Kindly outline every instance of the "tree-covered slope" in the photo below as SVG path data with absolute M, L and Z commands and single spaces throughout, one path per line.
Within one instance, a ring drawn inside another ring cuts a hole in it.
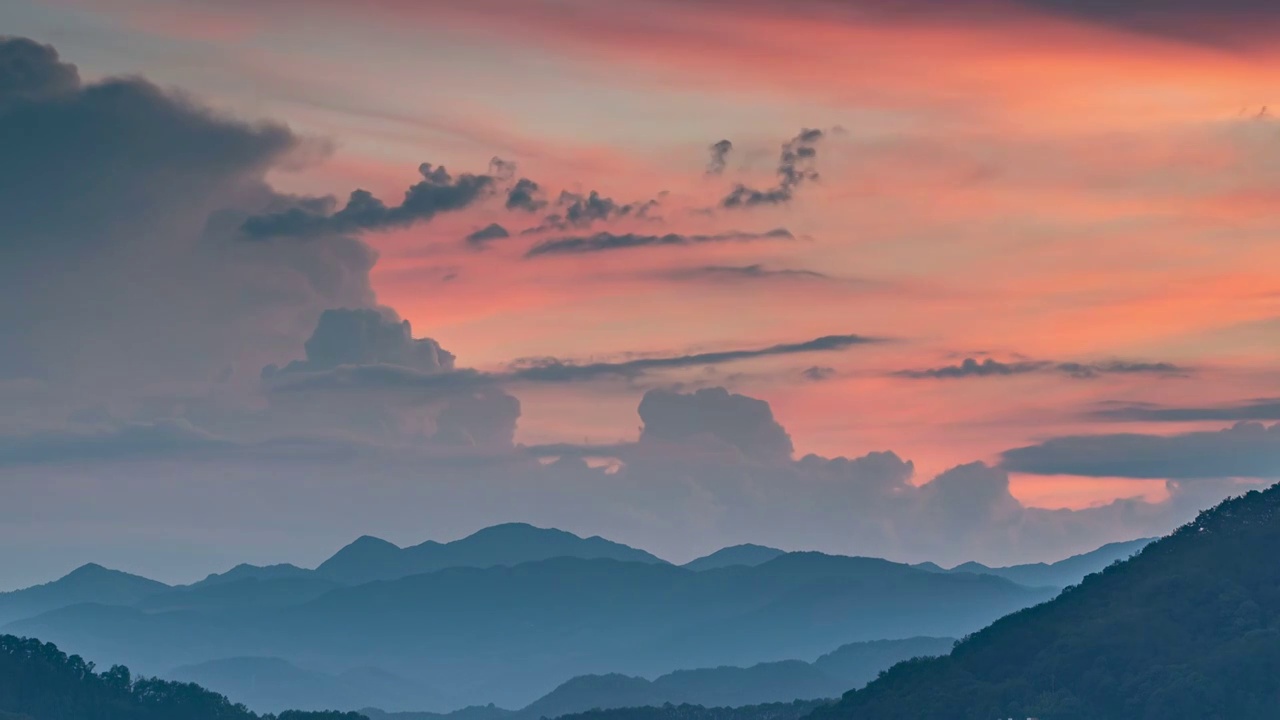
M 1280 486 L 1226 501 L 1129 560 L 1092 575 L 1052 601 L 1007 616 L 961 642 L 948 657 L 900 663 L 864 689 L 847 693 L 840 703 L 815 713 L 815 720 L 989 720 L 996 717 L 1035 717 L 1044 720 L 1138 720 L 1275 719 L 1280 713 Z
M 6 635 L 0 637 L 0 718 L 7 720 L 18 718 L 33 720 L 259 720 L 259 716 L 217 694 L 193 684 L 132 677 L 127 667 L 115 666 L 101 674 L 78 656 L 68 656 L 52 644 Z M 354 713 L 303 713 L 287 711 L 277 716 L 265 716 L 260 720 L 364 720 L 364 716 Z

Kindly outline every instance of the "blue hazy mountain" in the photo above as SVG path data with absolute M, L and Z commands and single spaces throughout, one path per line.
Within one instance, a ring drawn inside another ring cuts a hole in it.
M 960 642 L 948 657 L 901 663 L 863 689 L 845 695 L 841 702 L 815 716 L 820 720 L 975 720 L 1002 717 L 1035 717 L 1058 720 L 1115 720 L 1137 718 L 1266 720 L 1276 718 L 1280 691 L 1280 550 L 1280 486 L 1223 502 L 1167 537 L 1147 545 L 1137 556 L 1091 575 L 1050 602 L 1008 616 Z
M 1079 583 L 1085 576 L 1099 571 L 1119 560 L 1126 560 L 1155 540 L 1153 537 L 1105 545 L 1093 551 L 1073 556 L 1055 563 L 1037 563 L 995 568 L 974 562 L 968 562 L 946 570 L 932 563 L 921 563 L 914 567 L 940 572 L 963 572 L 995 575 L 1023 585 L 1036 586 L 1065 587 Z
M 521 708 L 573 676 L 612 673 L 652 677 L 685 668 L 753 665 L 783 658 L 816 657 L 837 643 L 922 636 L 959 637 L 1011 611 L 1049 599 L 1054 590 L 1027 588 L 990 575 L 934 573 L 882 560 L 792 552 L 755 567 L 736 566 L 698 572 L 664 563 L 561 557 L 511 566 L 461 567 L 329 590 L 318 597 L 288 606 L 230 602 L 159 611 L 99 604 L 67 607 L 12 624 L 7 631 L 48 639 L 100 663 L 122 662 L 149 674 L 234 656 L 272 657 L 333 676 L 357 667 L 377 667 L 420 684 L 426 693 L 443 698 L 433 711 L 491 702 Z
M 588 675 L 572 678 L 523 708 L 514 711 L 490 705 L 469 707 L 449 713 L 406 713 L 407 709 L 440 705 L 440 699 L 425 692 L 421 685 L 375 668 L 364 668 L 335 675 L 305 670 L 279 658 L 230 658 L 179 668 L 165 674 L 170 679 L 195 682 L 264 713 L 285 709 L 357 708 L 371 716 L 397 712 L 421 718 L 431 717 L 452 720 L 532 720 L 591 710 L 669 704 L 690 704 L 711 707 L 732 707 L 806 699 L 837 698 L 846 690 L 863 685 L 900 660 L 948 653 L 955 641 L 949 638 L 913 638 L 848 644 L 809 663 L 798 660 L 763 663 L 748 668 L 726 667 L 674 671 L 651 680 L 618 674 Z
M 15 620 L 82 603 L 91 602 L 118 605 L 130 605 L 146 597 L 168 589 L 165 584 L 139 576 L 105 568 L 96 564 L 87 564 L 54 581 L 24 589 L 0 594 L 0 626 Z
M 796 660 L 762 663 L 749 667 L 723 667 L 676 671 L 650 680 L 618 674 L 581 676 L 566 682 L 545 696 L 512 715 L 518 720 L 533 720 L 601 709 L 689 704 L 707 707 L 732 707 L 839 697 L 847 690 L 865 685 L 882 671 L 902 660 L 946 654 L 956 642 L 949 638 L 911 638 L 848 644 L 822 656 L 812 663 Z
M 177 668 L 165 674 L 167 679 L 195 683 L 233 699 L 258 712 L 280 712 L 287 709 L 312 710 L 340 709 L 349 710 L 362 707 L 376 701 L 383 707 L 397 709 L 413 708 L 439 703 L 439 699 L 424 694 L 415 683 L 377 668 L 358 668 L 334 675 L 302 669 L 293 664 L 278 658 L 242 657 L 217 660 Z M 285 698 L 297 699 L 290 703 Z
M 194 588 L 247 580 L 278 580 L 310 577 L 314 574 L 312 570 L 285 563 L 266 566 L 257 566 L 249 564 L 241 564 L 224 573 L 208 575 L 205 579 L 188 586 Z
M 146 596 L 131 605 L 136 608 L 149 612 L 188 610 L 195 611 L 221 611 L 250 608 L 289 607 L 315 599 L 336 588 L 341 587 L 339 583 L 311 575 L 294 577 L 258 578 L 250 576 L 243 579 L 196 584 L 191 586 L 176 587 Z
M 751 544 L 742 544 L 724 548 L 709 555 L 694 560 L 682 566 L 688 569 L 698 571 L 741 565 L 746 566 L 756 566 L 774 559 L 786 552 L 775 548 Z
M 666 563 L 650 553 L 596 536 L 585 538 L 561 530 L 538 528 L 524 523 L 511 523 L 486 528 L 462 539 L 447 543 L 429 542 L 404 548 L 374 537 L 364 536 L 345 547 L 315 569 L 315 573 L 323 578 L 348 584 L 393 579 L 455 567 L 477 567 L 508 566 L 560 557 L 615 560 L 645 563 Z

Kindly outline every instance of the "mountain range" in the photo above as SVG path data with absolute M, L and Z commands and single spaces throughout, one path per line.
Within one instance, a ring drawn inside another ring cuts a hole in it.
M 735 564 L 699 571 L 660 563 L 562 557 L 507 566 L 461 567 L 329 590 L 311 600 L 279 607 L 256 602 L 148 611 L 127 605 L 75 604 L 16 623 L 77 632 L 120 653 L 130 637 L 148 652 L 208 651 L 216 634 L 226 645 L 298 643 L 315 658 L 342 651 L 349 665 L 335 675 L 322 668 L 302 671 L 290 661 L 229 655 L 172 673 L 222 682 L 251 673 L 267 686 L 311 696 L 315 705 L 352 703 L 340 695 L 353 687 L 382 683 L 378 696 L 393 700 L 400 687 L 417 687 L 424 677 L 449 676 L 450 648 L 467 644 L 467 672 L 477 670 L 477 656 L 508 681 L 512 656 L 534 674 L 566 657 L 645 663 L 646 652 L 660 647 L 667 658 L 757 652 L 761 644 L 804 645 L 821 631 L 895 633 L 900 622 L 939 623 L 936 599 L 944 600 L 950 619 L 1011 600 L 1018 591 L 1025 605 L 953 645 L 949 640 L 922 638 L 852 644 L 807 662 L 791 661 L 662 673 L 651 679 L 618 671 L 580 675 L 516 711 L 481 705 L 447 714 L 364 712 L 377 720 L 528 720 L 558 716 L 568 720 L 919 720 L 1034 716 L 1046 720 L 1273 718 L 1280 698 L 1280 568 L 1273 559 L 1280 546 L 1280 486 L 1226 501 L 1175 532 L 1036 605 L 1025 594 L 1055 595 L 993 575 L 810 553 L 787 553 L 758 564 Z M 146 720 L 256 717 L 196 685 L 133 678 L 123 667 L 103 673 L 50 645 L 0 636 L 0 718 Z M 50 584 L 5 596 L 9 609 L 49 601 L 61 589 L 73 597 L 97 578 L 126 602 L 151 581 L 92 567 Z M 277 578 L 242 577 L 183 588 L 163 588 L 132 603 L 151 604 L 164 595 L 320 578 L 289 572 Z M 379 641 L 402 673 L 352 663 Z M 838 701 L 769 702 L 776 695 L 823 695 L 846 685 L 852 688 Z M 1120 545 L 1070 560 L 1075 569 L 1132 550 Z M 430 673 L 416 675 L 412 657 L 425 658 Z M 874 670 L 907 656 L 884 673 Z M 312 717 L 359 719 L 330 713 Z M 308 717 L 289 711 L 278 719 Z
M 763 663 L 747 668 L 723 667 L 676 671 L 651 680 L 618 674 L 580 676 L 566 681 L 546 695 L 515 711 L 493 705 L 468 707 L 448 713 L 398 713 L 402 720 L 536 720 L 597 709 L 688 704 L 709 707 L 735 707 L 797 700 L 838 698 L 847 689 L 861 686 L 900 660 L 948 653 L 955 641 L 949 638 L 914 638 L 848 644 L 809 663 L 798 660 Z M 376 703 L 384 707 L 405 706 L 415 691 L 413 682 L 366 668 L 334 675 L 305 670 L 277 658 L 234 658 L 178 668 L 167 674 L 168 679 L 191 682 L 232 697 L 261 712 L 278 712 L 289 707 L 305 710 L 360 707 L 362 703 Z M 373 716 L 386 711 L 366 707 L 360 711 Z
M 901 657 L 890 653 L 864 676 L 828 672 L 809 662 L 836 644 L 967 634 L 1006 613 L 1050 598 L 1057 587 L 1030 587 L 1000 576 L 1039 567 L 1038 577 L 1066 581 L 1103 566 L 1126 548 L 1108 548 L 1058 564 L 968 571 L 743 545 L 727 548 L 680 567 L 620 543 L 512 523 L 482 530 L 462 540 L 401 548 L 376 538 L 361 537 L 313 570 L 288 565 L 240 566 L 187 586 L 171 586 L 90 565 L 59 581 L 0 596 L 0 612 L 9 632 L 45 638 L 103 664 L 121 661 L 149 674 L 196 681 L 250 702 L 257 709 L 378 706 L 390 710 L 443 710 L 490 703 L 513 708 L 567 697 L 557 713 L 618 705 L 574 698 L 607 696 L 591 689 L 610 682 L 648 703 L 728 705 L 829 696 L 860 683 Z M 742 677 L 737 691 L 714 689 Z M 687 690 L 673 690 L 679 677 L 689 681 Z

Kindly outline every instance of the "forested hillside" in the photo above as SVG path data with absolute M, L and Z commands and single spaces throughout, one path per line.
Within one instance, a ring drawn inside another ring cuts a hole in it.
M 127 667 L 115 666 L 101 673 L 78 656 L 65 654 L 52 644 L 6 635 L 0 637 L 0 719 L 28 718 L 32 720 L 365 720 L 364 716 L 356 713 L 321 712 L 307 713 L 291 711 L 261 717 L 224 697 L 194 684 L 133 677 Z
M 1280 717 L 1280 509 L 1280 486 L 1226 501 L 1164 539 L 1147 546 L 1138 556 L 1091 576 L 1053 601 L 1012 614 L 964 640 L 948 657 L 902 662 L 863 689 L 846 694 L 840 703 L 818 713 L 815 720 L 986 720 L 997 717 L 1035 717 L 1044 720 L 1202 720 L 1208 718 L 1266 720 Z

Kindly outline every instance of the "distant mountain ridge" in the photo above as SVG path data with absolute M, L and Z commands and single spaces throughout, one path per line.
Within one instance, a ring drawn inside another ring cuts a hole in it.
M 20 590 L 0 594 L 0 626 L 19 619 L 82 603 L 91 602 L 107 604 L 131 605 L 146 597 L 170 589 L 165 584 L 139 576 L 105 568 L 91 562 L 80 567 L 58 580 Z
M 696 572 L 668 564 L 562 557 L 510 566 L 458 567 L 391 580 L 335 588 L 294 605 L 224 601 L 223 605 L 191 603 L 169 611 L 88 604 L 68 607 L 10 625 L 9 631 L 49 639 L 101 662 L 123 662 L 148 673 L 237 656 L 275 657 L 334 676 L 358 666 L 382 667 L 418 683 L 426 698 L 443 697 L 430 711 L 491 702 L 521 708 L 568 678 L 605 671 L 652 677 L 683 668 L 753 665 L 789 657 L 817 657 L 834 643 L 918 636 L 959 636 L 1013 610 L 1047 599 L 1053 591 L 1025 588 L 1000 577 L 933 573 L 882 560 L 792 552 L 755 567 L 737 566 Z M 196 589 L 201 595 L 239 586 L 232 583 Z M 192 591 L 166 591 L 173 598 Z
M 740 565 L 747 566 L 755 566 L 774 559 L 786 553 L 786 551 L 770 547 L 752 544 L 742 544 L 724 548 L 711 554 L 686 563 L 683 567 L 696 571 L 700 571 Z
M 444 709 L 492 701 L 521 708 L 570 679 L 578 684 L 561 692 L 557 711 L 576 712 L 593 708 L 593 686 L 651 704 L 719 706 L 793 699 L 826 687 L 823 677 L 833 674 L 813 663 L 787 664 L 777 658 L 814 657 L 834 642 L 964 634 L 1011 610 L 1037 602 L 1147 541 L 1114 544 L 1057 563 L 994 568 L 971 563 L 947 570 L 932 564 L 909 566 L 880 559 L 788 552 L 759 545 L 734 545 L 678 567 L 641 550 L 599 538 L 515 523 L 490 527 L 451 543 L 428 542 L 406 548 L 364 535 L 312 570 L 288 564 L 258 566 L 243 564 L 190 585 L 175 587 L 90 564 L 55 582 L 0 596 L 0 622 L 15 631 L 49 638 L 103 663 L 124 662 L 151 674 L 175 672 L 228 692 L 250 686 L 259 708 L 311 707 L 307 698 L 335 693 L 350 700 L 401 693 L 396 677 L 351 675 L 352 667 L 425 668 L 398 672 L 418 689 L 401 694 L 406 709 Z M 690 682 L 679 691 L 667 675 L 682 668 L 705 668 L 676 674 Z M 402 638 L 418 638 L 429 651 L 405 646 Z M 316 690 L 273 693 L 270 688 L 304 688 L 309 683 Z M 899 658 L 885 656 L 875 670 Z
M 996 575 L 1026 586 L 1063 587 L 1077 584 L 1088 575 L 1101 570 L 1116 561 L 1126 560 L 1157 539 L 1155 538 L 1142 538 L 1134 540 L 1107 544 L 1095 550 L 1052 563 L 1039 563 L 1000 567 L 991 567 L 975 562 L 967 562 L 949 569 L 944 569 L 933 563 L 922 563 L 914 566 L 924 569 L 952 573 L 963 572 Z
M 357 669 L 334 675 L 305 670 L 279 658 L 242 657 L 230 658 L 176 668 L 164 675 L 169 680 L 194 683 L 227 696 L 259 712 L 280 712 L 287 709 L 319 711 L 329 709 L 353 710 L 370 703 L 371 698 L 377 698 L 382 707 L 415 707 L 423 699 L 410 681 L 376 669 Z M 282 703 L 279 698 L 297 698 L 297 704 Z
M 379 580 L 389 580 L 456 567 L 477 567 L 508 566 L 560 557 L 572 557 L 586 559 L 610 559 L 628 562 L 667 564 L 663 560 L 647 552 L 595 536 L 584 538 L 562 530 L 538 528 L 525 523 L 509 523 L 486 528 L 464 538 L 446 543 L 431 541 L 404 548 L 371 536 L 361 537 L 318 566 L 314 572 L 318 576 L 347 584 L 358 584 Z
M 906 659 L 947 654 L 955 643 L 953 638 L 917 638 L 850 643 L 820 657 L 812 663 L 796 660 L 762 663 L 749 667 L 721 667 L 674 671 L 651 680 L 617 674 L 581 676 L 568 681 L 511 716 L 515 720 L 538 720 L 600 709 L 605 710 L 630 707 L 677 705 L 697 705 L 707 707 L 738 707 L 838 697 L 851 688 L 861 687 L 892 665 Z

